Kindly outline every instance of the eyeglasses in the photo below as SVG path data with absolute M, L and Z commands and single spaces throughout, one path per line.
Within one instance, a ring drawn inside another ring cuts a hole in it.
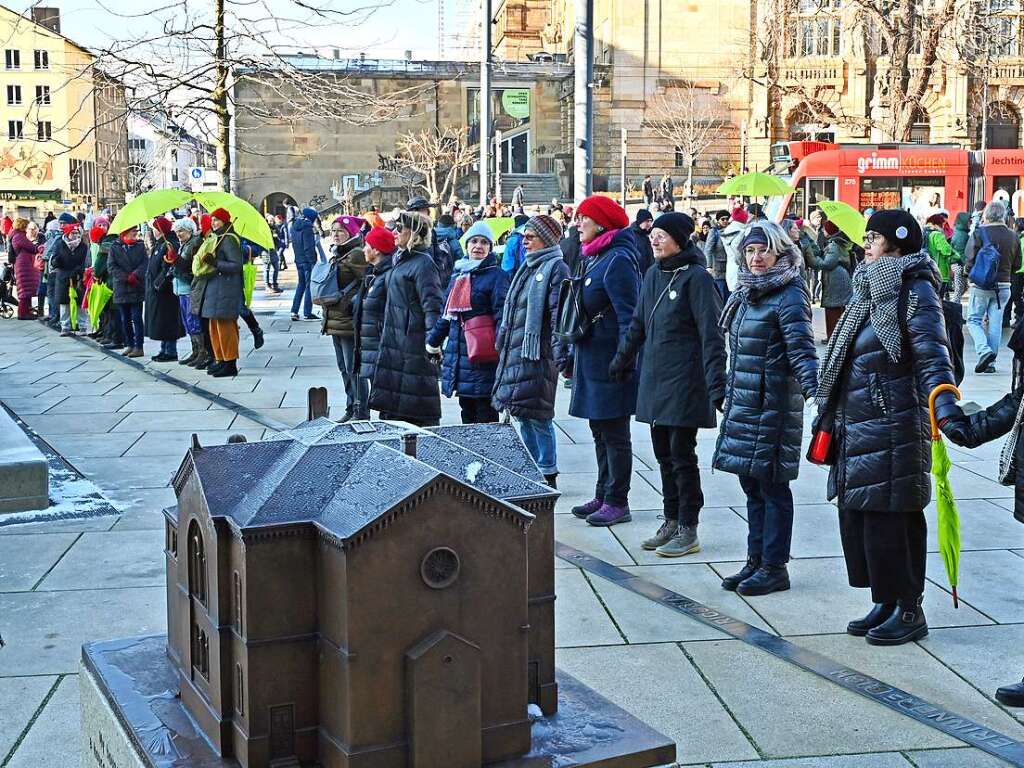
M 522 238 L 524 242 L 531 242 L 539 238 L 536 234 L 526 232 L 528 233 L 524 233 Z
M 874 241 L 883 236 L 878 233 L 871 231 L 869 231 L 864 233 L 863 242 L 865 246 L 871 246 L 874 242 Z
M 397 223 L 394 227 L 394 232 L 401 232 L 403 231 L 405 227 L 401 223 Z

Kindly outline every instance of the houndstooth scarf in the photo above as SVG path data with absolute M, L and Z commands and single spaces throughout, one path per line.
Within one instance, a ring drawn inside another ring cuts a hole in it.
M 869 320 L 881 344 L 892 361 L 899 362 L 902 354 L 902 330 L 898 314 L 899 299 L 904 272 L 926 262 L 936 271 L 927 251 L 898 257 L 881 257 L 871 264 L 863 263 L 855 270 L 852 280 L 853 296 L 832 333 L 824 361 L 820 368 L 820 379 L 815 402 L 820 406 L 827 405 L 837 382 L 840 378 L 847 355 L 865 321 Z M 907 298 L 906 319 L 912 317 L 917 307 L 917 295 L 910 291 Z

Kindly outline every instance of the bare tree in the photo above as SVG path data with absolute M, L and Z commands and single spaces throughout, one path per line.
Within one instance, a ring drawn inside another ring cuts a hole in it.
M 215 147 L 222 184 L 227 190 L 231 184 L 231 150 L 264 155 L 291 154 L 289 148 L 268 148 L 248 143 L 244 132 L 267 121 L 288 124 L 299 120 L 360 126 L 371 125 L 409 114 L 433 83 L 422 82 L 385 94 L 370 94 L 359 88 L 330 60 L 294 54 L 316 30 L 332 30 L 342 37 L 381 8 L 389 7 L 393 1 L 348 0 L 346 7 L 338 7 L 338 0 L 170 0 L 157 10 L 144 13 L 105 11 L 123 21 L 126 34 L 98 51 L 94 66 L 134 88 L 140 102 L 164 104 L 168 118 L 207 139 Z M 245 88 L 246 100 L 236 99 L 237 90 Z
M 469 146 L 467 129 L 448 127 L 441 129 L 430 129 L 402 134 L 396 141 L 397 155 L 392 159 L 396 166 L 405 171 L 422 175 L 422 180 L 418 185 L 426 192 L 431 204 L 450 204 L 455 200 L 457 181 L 471 166 L 476 158 L 476 151 Z
M 160 172 L 162 168 L 157 150 L 147 142 L 145 148 L 129 144 L 126 185 L 128 194 L 136 196 L 156 187 L 160 182 Z
M 645 121 L 658 135 L 670 143 L 682 156 L 687 172 L 685 195 L 690 198 L 693 192 L 693 169 L 697 161 L 714 142 L 717 134 L 726 121 L 722 105 L 717 94 L 706 88 L 702 88 L 691 82 L 687 82 L 669 89 L 655 99 L 648 109 Z

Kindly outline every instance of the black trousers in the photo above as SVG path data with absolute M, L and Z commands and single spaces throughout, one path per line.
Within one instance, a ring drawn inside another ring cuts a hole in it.
M 627 506 L 632 470 L 632 457 L 630 423 L 631 417 L 626 416 L 620 418 L 601 420 L 590 420 L 589 425 L 594 439 L 596 456 L 598 467 L 598 477 L 595 490 L 595 498 L 614 506 Z
M 678 521 L 683 526 L 696 526 L 704 503 L 696 452 L 697 428 L 670 426 L 652 426 L 651 431 L 654 453 L 660 469 L 665 519 Z
M 461 419 L 463 424 L 489 423 L 498 422 L 498 412 L 492 407 L 490 398 L 484 397 L 467 397 L 459 396 L 458 399 L 461 411 Z
M 923 511 L 918 510 L 903 512 L 867 511 L 839 509 L 841 537 L 850 586 L 870 589 L 874 603 L 913 602 L 923 594 L 926 568 L 927 536 L 927 524 Z

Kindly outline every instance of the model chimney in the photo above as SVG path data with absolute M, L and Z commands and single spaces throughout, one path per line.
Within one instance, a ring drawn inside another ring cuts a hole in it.
M 338 48 L 333 48 L 332 51 L 332 55 L 333 59 L 337 60 L 340 59 L 340 49 Z
M 50 30 L 55 33 L 60 34 L 60 9 L 57 7 L 33 6 L 31 9 L 31 17 L 33 22 Z
M 408 61 L 412 61 L 412 50 L 406 50 L 405 53 L 405 60 Z
M 402 434 L 402 448 L 405 455 L 415 458 L 417 454 L 417 434 L 413 432 Z

